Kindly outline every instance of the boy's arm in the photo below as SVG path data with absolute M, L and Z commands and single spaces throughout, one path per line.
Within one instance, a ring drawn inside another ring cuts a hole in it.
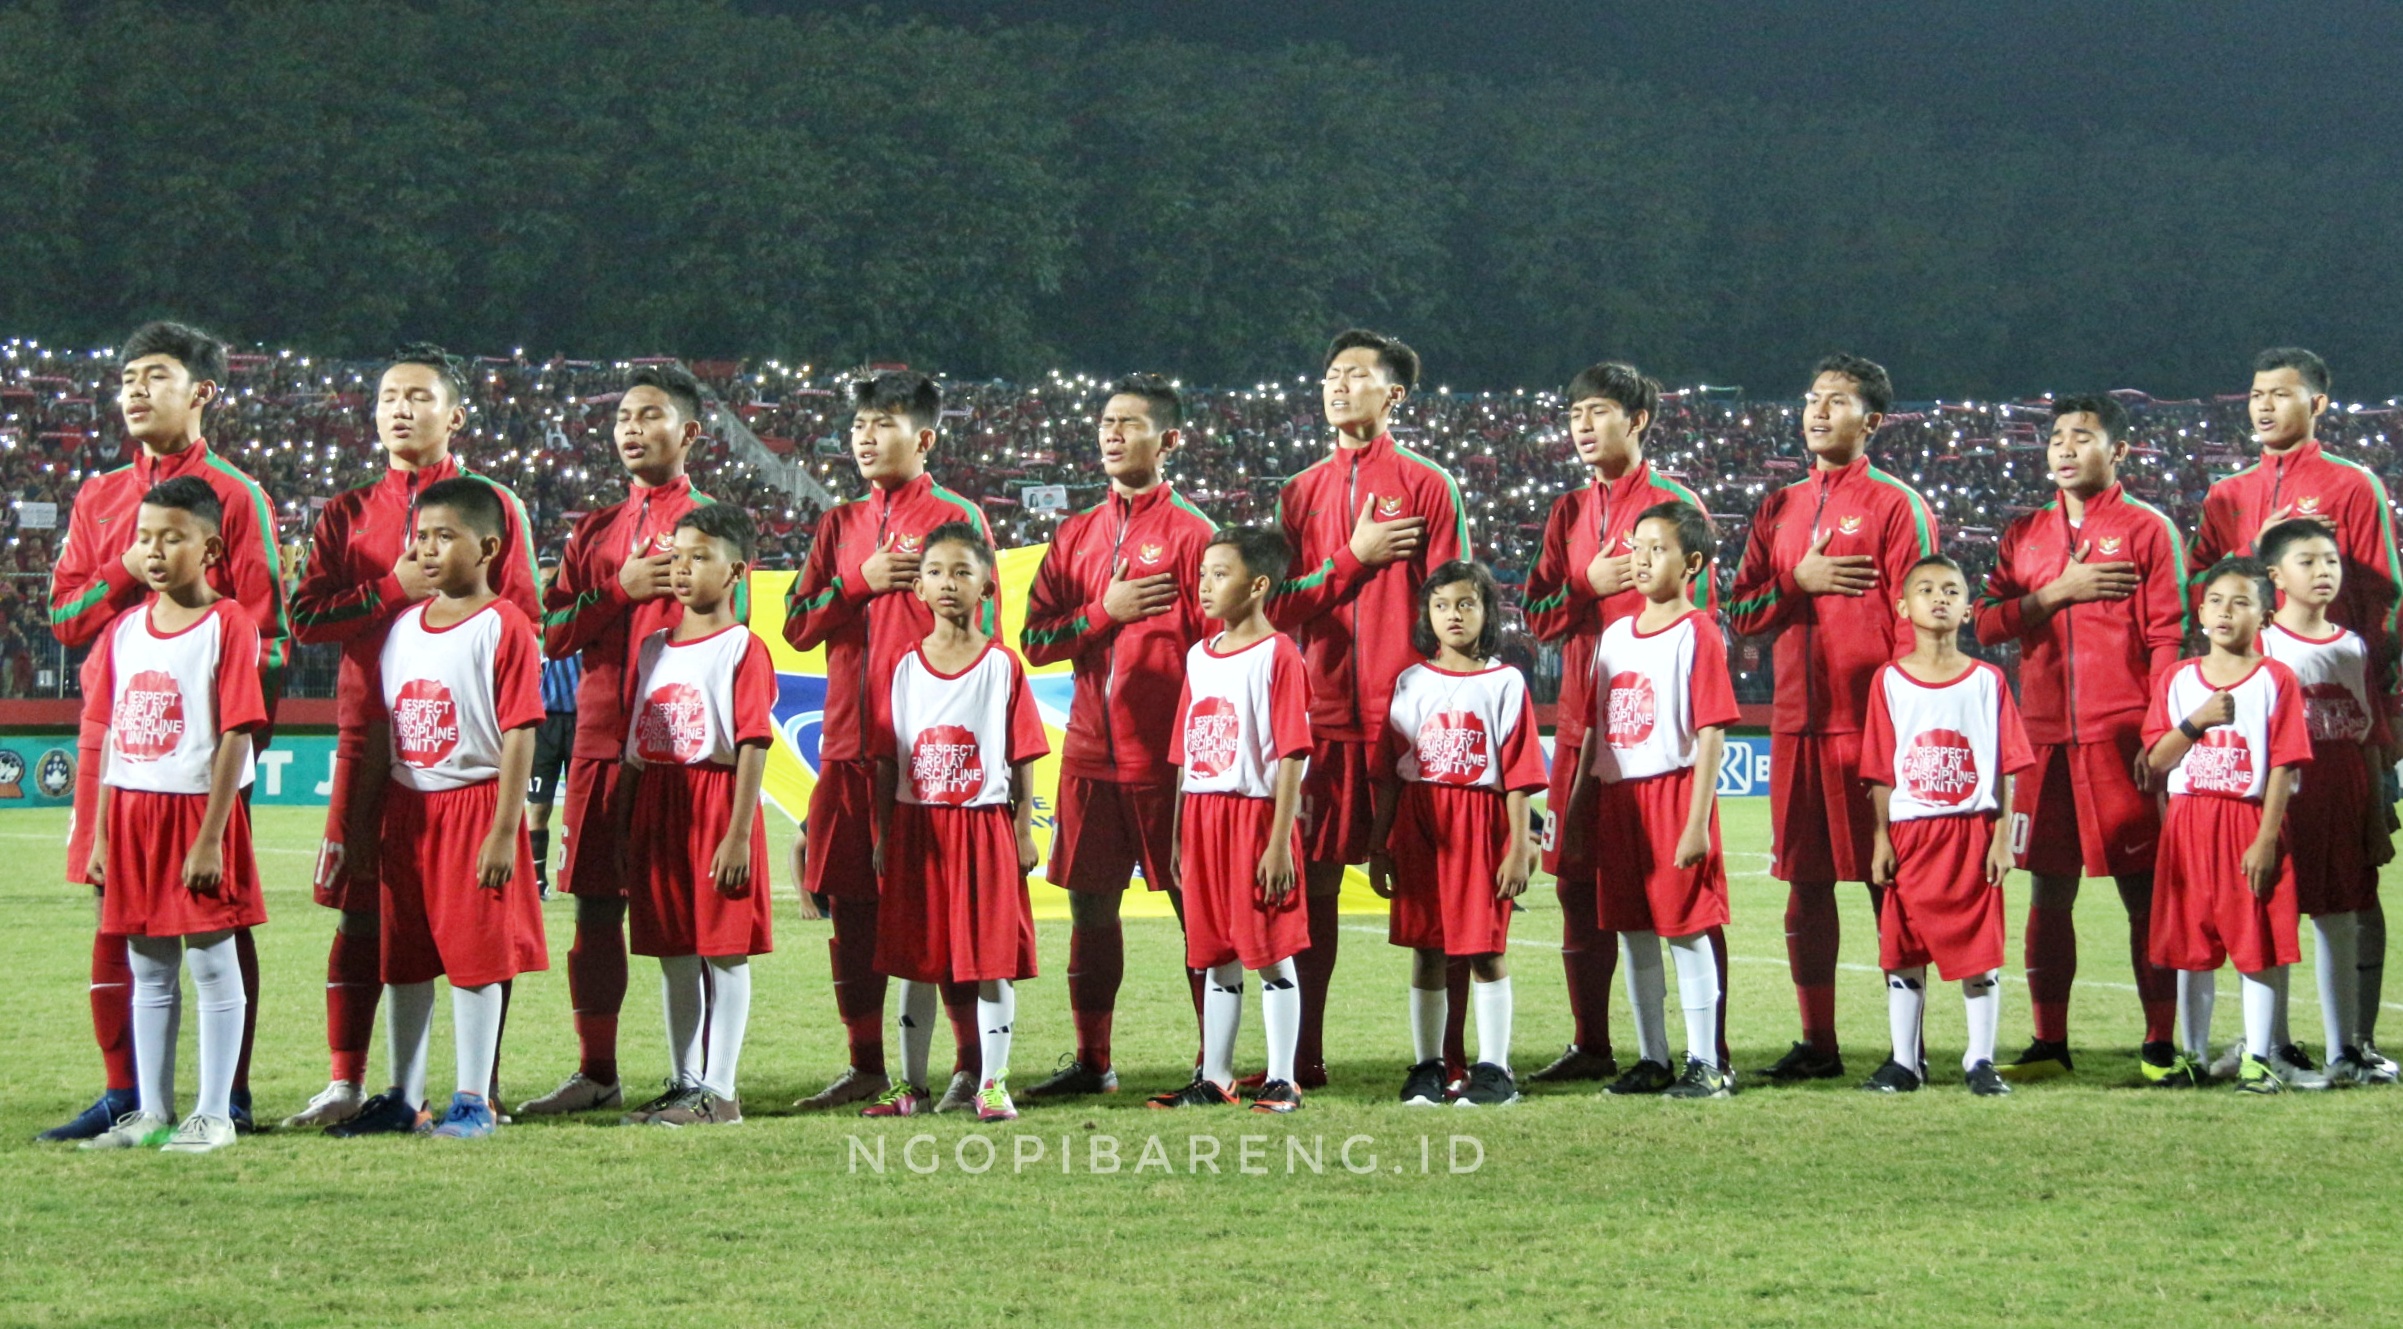
M 1171 833 L 1169 845 L 1169 871 L 1170 881 L 1164 884 L 1170 890 L 1181 890 L 1183 885 L 1182 870 L 1182 766 L 1172 766 L 1170 791 L 1171 805 Z
M 759 803 L 768 749 L 765 743 L 744 743 L 738 750 L 729 826 L 715 854 L 712 872 L 718 893 L 726 899 L 746 899 L 752 891 L 750 843 Z
M 223 836 L 250 754 L 247 732 L 228 730 L 221 732 L 212 761 L 210 787 L 203 819 L 186 857 L 183 872 L 183 886 L 191 893 L 213 897 L 219 895 L 224 877 Z
M 1709 857 L 1712 816 L 1715 805 L 1717 776 L 1724 754 L 1725 730 L 1717 725 L 1697 730 L 1691 794 L 1687 820 L 1676 849 L 1674 864 L 1680 869 L 1696 868 Z
M 386 615 L 409 604 L 411 599 L 397 572 L 389 570 L 375 580 L 361 581 L 352 577 L 345 565 L 349 532 L 341 525 L 348 520 L 351 508 L 340 498 L 323 510 L 315 523 L 302 577 L 291 601 L 295 636 L 303 645 L 347 641 L 379 625 Z M 532 616 L 540 621 L 539 606 Z
M 895 758 L 880 755 L 874 762 L 873 808 L 874 845 L 872 864 L 875 874 L 881 879 L 885 870 L 887 845 L 890 837 L 896 796 L 898 766 Z
M 88 518 L 91 507 L 77 503 L 71 509 L 68 537 L 59 550 L 51 577 L 49 619 L 52 633 L 64 646 L 77 647 L 93 642 L 121 612 L 139 602 L 147 587 L 139 576 L 126 566 L 124 555 L 100 557 L 99 525 Z
M 2233 697 L 2227 691 L 2214 691 L 2202 705 L 2161 734 L 2148 750 L 2147 763 L 2155 773 L 2164 775 L 2175 769 L 2202 734 L 2212 727 L 2231 722 L 2234 717 Z
M 2274 893 L 2279 876 L 2280 838 L 2285 813 L 2298 772 L 2295 766 L 2280 766 L 2273 769 L 2265 783 L 2259 830 L 2242 857 L 2241 864 L 2251 890 L 2258 899 L 2268 901 Z
M 108 846 L 107 829 L 107 817 L 112 795 L 112 787 L 105 783 L 97 785 L 97 792 L 92 811 L 94 818 L 91 853 L 85 868 L 85 880 L 95 887 L 104 887 Z
M 2007 774 L 2002 777 L 2000 791 L 2000 811 L 1989 846 L 1985 874 L 1989 886 L 2000 888 L 2016 861 L 2011 848 L 2011 830 L 2018 778 L 2018 774 Z
M 1870 783 L 1869 788 L 1874 815 L 1873 846 L 1870 873 L 1873 884 L 1891 886 L 1896 878 L 1897 858 L 1890 836 L 1889 803 L 1892 790 L 1889 786 L 1881 783 Z
M 1505 793 L 1506 816 L 1509 826 L 1510 844 L 1497 870 L 1496 899 L 1514 899 L 1525 891 L 1534 866 L 1534 857 L 1530 836 L 1529 796 L 1525 790 L 1511 789 Z
M 1011 794 L 1013 823 L 1021 874 L 1031 874 L 1042 862 L 1033 838 L 1033 762 L 1017 761 L 1012 764 L 1012 785 Z
M 483 889 L 498 891 L 504 889 L 515 875 L 526 793 L 532 766 L 536 732 L 531 725 L 508 730 L 503 736 L 494 821 L 478 856 L 478 880 Z
M 1280 758 L 1273 786 L 1273 801 L 1269 843 L 1255 875 L 1264 902 L 1274 905 L 1296 888 L 1296 869 L 1291 850 L 1300 789 L 1306 758 L 1297 755 Z

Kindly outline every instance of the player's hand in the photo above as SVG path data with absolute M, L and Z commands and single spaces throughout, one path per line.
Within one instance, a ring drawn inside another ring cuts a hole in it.
M 123 569 L 136 583 L 147 585 L 146 560 L 140 551 L 139 544 L 129 545 L 120 558 L 120 564 Z
M 1984 867 L 1985 880 L 1989 886 L 1999 889 L 2003 884 L 2008 873 L 2015 865 L 2015 860 L 2010 848 L 2008 831 L 2004 831 L 1994 836 L 1989 848 Z
M 2241 866 L 2246 878 L 2248 887 L 2257 899 L 2266 902 L 2273 896 L 2279 873 L 2280 847 L 2275 832 L 2258 838 L 2248 846 L 2241 859 Z
M 1132 622 L 1160 615 L 1175 607 L 1180 594 L 1173 573 L 1165 572 L 1131 580 L 1126 579 L 1127 564 L 1121 559 L 1103 594 L 1103 608 L 1113 622 Z
M 871 593 L 880 594 L 913 585 L 918 578 L 921 554 L 902 551 L 894 547 L 897 536 L 889 534 L 879 542 L 875 552 L 862 564 L 862 574 Z
M 1632 554 L 1612 555 L 1606 550 L 1597 554 L 1587 567 L 1586 576 L 1590 586 L 1597 597 L 1606 599 L 1632 587 L 1634 583 L 1632 568 Z
M 1016 836 L 1019 868 L 1021 875 L 1032 874 L 1042 863 L 1031 828 L 1017 830 Z
M 1363 566 L 1376 567 L 1405 560 L 1418 553 L 1425 540 L 1426 520 L 1413 514 L 1390 521 L 1373 520 L 1375 496 L 1371 495 L 1364 501 L 1350 541 L 1350 550 Z
M 1897 856 L 1889 836 L 1881 832 L 1875 835 L 1869 872 L 1871 882 L 1880 886 L 1891 886 L 1895 882 L 1898 864 Z
M 2394 860 L 2395 853 L 2392 835 L 2387 824 L 2390 808 L 2372 801 L 2362 825 L 2365 862 L 2372 867 L 2382 867 Z
M 1371 891 L 1380 898 L 1390 900 L 1393 896 L 1393 865 L 1389 852 L 1380 849 L 1370 854 L 1366 869 Z
M 1709 855 L 1709 837 L 1706 828 L 1697 829 L 1689 826 L 1681 835 L 1674 853 L 1674 866 L 1680 870 L 1692 869 L 1701 865 Z
M 1838 594 L 1858 598 L 1875 588 L 1877 580 L 1875 560 L 1866 554 L 1829 555 L 1825 551 L 1835 532 L 1827 531 L 1821 533 L 1794 569 L 1795 584 L 1809 594 Z
M 222 843 L 204 838 L 194 844 L 187 854 L 183 872 L 183 885 L 190 893 L 214 898 L 218 895 L 223 877 L 224 867 Z
M 495 830 L 489 833 L 479 849 L 477 860 L 477 884 L 483 889 L 497 892 L 505 889 L 516 874 L 516 835 Z
M 807 825 L 796 828 L 790 859 L 792 878 L 799 900 L 799 915 L 805 921 L 820 921 L 826 917 L 826 911 L 821 907 L 819 898 L 807 889 L 808 842 L 807 837 Z
M 738 900 L 749 898 L 752 889 L 750 865 L 749 836 L 736 836 L 730 833 L 722 839 L 713 857 L 711 872 L 718 893 L 723 899 Z
M 86 881 L 96 887 L 105 886 L 107 847 L 105 836 L 96 832 L 86 867 Z
M 2155 775 L 2148 760 L 2148 752 L 2140 749 L 2132 759 L 2131 776 L 2135 788 L 2141 793 L 2149 794 L 2153 792 Z
M 1534 865 L 1528 846 L 1523 842 L 1513 846 L 1497 868 L 1495 899 L 1503 901 L 1514 900 L 1526 890 Z
M 2187 718 L 2189 724 L 2196 728 L 2205 730 L 2232 722 L 2234 718 L 2234 706 L 2232 694 L 2223 690 L 2215 692 Z
M 1296 888 L 1296 871 L 1288 843 L 1274 843 L 1264 854 L 1256 870 L 1256 880 L 1261 900 L 1264 904 L 1272 906 L 1279 904 Z
M 407 602 L 413 603 L 431 597 L 435 590 L 432 580 L 425 572 L 413 553 L 404 552 L 394 565 L 393 574 L 402 585 Z
M 2271 528 L 2295 516 L 2293 505 L 2287 504 L 2279 507 L 2266 515 L 2254 533 L 2252 544 L 2257 547 L 2261 536 Z M 2333 522 L 2323 516 L 2313 513 L 2314 519 L 2333 526 Z
M 2126 561 L 2088 563 L 2083 561 L 2092 549 L 2089 541 L 2073 551 L 2062 572 L 2043 588 L 2042 594 L 2057 605 L 2124 600 L 2133 595 L 2141 585 L 2134 563 Z
M 643 602 L 672 595 L 672 556 L 664 553 L 646 554 L 638 549 L 621 565 L 619 581 L 626 595 L 635 602 Z
M 1181 890 L 1183 885 L 1181 831 L 1180 827 L 1180 832 L 1173 836 L 1169 847 L 1168 868 L 1171 880 L 1163 885 L 1170 890 Z
M 871 855 L 872 873 L 880 884 L 885 874 L 886 852 L 884 837 L 879 835 L 874 842 Z

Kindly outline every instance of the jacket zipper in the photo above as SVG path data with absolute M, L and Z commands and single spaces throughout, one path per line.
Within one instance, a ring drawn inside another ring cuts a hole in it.
M 863 728 L 872 718 L 873 712 L 869 702 L 869 674 L 872 668 L 871 631 L 874 600 L 872 595 L 860 618 L 861 629 L 860 664 L 858 669 L 857 700 L 859 723 Z M 882 548 L 891 516 L 890 497 L 880 492 L 876 495 L 879 506 L 875 546 Z M 862 757 L 866 755 L 864 741 Z
M 1815 720 L 1811 683 L 1813 672 L 1814 642 L 1816 609 L 1814 605 L 1812 618 L 1803 624 L 1803 692 L 1806 726 Z M 1809 543 L 1814 546 L 1819 540 L 1821 520 L 1832 481 L 1822 477 L 1809 535 Z
M 2064 698 L 2073 745 L 2080 742 L 2077 718 L 2077 688 L 2075 674 L 2074 616 L 2078 605 L 2065 606 L 2060 616 L 2062 628 L 2066 691 Z M 2071 533 L 2066 502 L 2062 506 L 2065 553 L 2074 558 L 2076 550 L 2076 537 Z M 2091 504 L 2086 513 L 2087 519 L 2093 516 Z
M 1361 645 L 1359 627 L 1359 597 L 1355 594 L 1350 605 L 1350 628 L 1353 676 L 1351 689 L 1353 729 L 1357 730 L 1363 726 L 1364 716 L 1361 704 L 1361 676 L 1360 663 Z M 1357 484 L 1361 449 L 1355 449 L 1351 458 L 1347 486 L 1347 497 L 1341 514 L 1350 514 L 1357 497 Z
M 1119 633 L 1113 630 L 1105 647 L 1105 664 L 1101 686 L 1101 720 L 1105 754 L 1114 775 L 1118 769 L 1115 747 L 1112 712 L 1115 672 L 1115 648 Z M 1105 568 L 1105 581 L 1115 575 L 1130 521 L 1131 505 L 1129 501 L 1117 515 L 1117 527 L 1111 553 Z M 1114 507 L 1123 502 L 1114 493 L 1110 499 Z

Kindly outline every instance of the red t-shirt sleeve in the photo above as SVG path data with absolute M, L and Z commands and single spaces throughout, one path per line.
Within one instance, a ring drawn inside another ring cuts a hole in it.
M 2148 750 L 2176 725 L 2177 720 L 2184 717 L 2171 717 L 2168 713 L 2170 686 L 2180 665 L 2173 665 L 2156 673 L 2151 681 L 2150 696 L 2140 735 L 2143 745 Z
M 1034 760 L 1048 754 L 1051 749 L 1023 662 L 1017 655 L 1002 648 L 1009 656 L 1013 681 L 1011 692 L 1009 723 L 1010 763 L 1015 764 Z
M 747 647 L 736 668 L 732 691 L 734 736 L 737 745 L 770 744 L 774 734 L 773 706 L 777 695 L 778 685 L 771 656 L 765 642 L 745 627 Z
M 269 719 L 260 680 L 260 639 L 255 620 L 231 600 L 218 601 L 220 652 L 216 667 L 216 711 L 219 734 L 251 730 L 265 725 Z
M 1185 762 L 1183 738 L 1192 701 L 1189 679 L 1180 683 L 1180 691 L 1175 710 L 1168 753 L 1168 763 L 1172 766 L 1181 768 Z
M 497 724 L 502 732 L 541 725 L 545 715 L 540 693 L 541 643 L 530 622 L 507 601 L 495 602 L 504 624 L 494 656 L 494 699 Z
M 1705 617 L 1698 615 L 1692 620 L 1694 641 L 1692 669 L 1689 681 L 1689 702 L 1695 730 L 1730 727 L 1740 722 L 1741 714 L 1727 666 L 1725 639 Z
M 1894 787 L 1893 762 L 1896 734 L 1887 700 L 1887 675 L 1894 665 L 1880 666 L 1873 676 L 1867 700 L 1858 779 L 1866 783 Z
M 2308 765 L 2312 758 L 2311 742 L 2300 684 L 2289 668 L 2277 661 L 2264 661 L 2272 671 L 2276 686 L 2269 727 L 2269 763 L 2271 767 Z
M 1983 666 L 1994 674 L 1999 701 L 1998 730 L 1998 757 L 2001 773 L 2008 775 L 2031 769 L 2035 764 L 2032 748 L 2026 735 L 2020 713 L 2006 680 L 1999 670 L 1990 665 Z
M 1534 791 L 1546 788 L 1548 783 L 1532 699 L 1521 675 L 1518 691 L 1518 711 L 1500 753 L 1501 786 L 1506 791 Z
M 1275 655 L 1272 665 L 1270 733 L 1277 758 L 1309 755 L 1314 747 L 1309 718 L 1309 685 L 1305 664 L 1297 647 L 1289 637 L 1279 634 L 1273 648 Z

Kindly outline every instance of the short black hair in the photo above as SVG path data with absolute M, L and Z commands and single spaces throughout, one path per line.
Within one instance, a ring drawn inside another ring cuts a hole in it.
M 1361 328 L 1352 328 L 1339 333 L 1331 340 L 1322 363 L 1322 371 L 1331 365 L 1338 355 L 1349 349 L 1368 348 L 1376 352 L 1378 362 L 1389 380 L 1411 390 L 1417 387 L 1421 368 L 1418 354 L 1399 338 Z
M 1853 380 L 1870 413 L 1883 415 L 1891 408 L 1895 392 L 1888 371 L 1878 363 L 1856 354 L 1837 352 L 1823 357 L 1814 365 L 1812 379 L 1828 373 L 1840 374 Z
M 152 355 L 164 355 L 181 363 L 194 381 L 224 382 L 228 373 L 228 351 L 226 345 L 213 335 L 187 324 L 161 320 L 144 324 L 128 336 L 120 352 L 119 367 Z
M 2265 349 L 2253 359 L 2253 373 L 2258 374 L 2283 369 L 2294 369 L 2316 395 L 2329 395 L 2333 380 L 2324 359 L 2308 349 L 2290 346 Z
M 1639 414 L 1644 415 L 1647 427 L 1656 417 L 1662 389 L 1659 382 L 1643 374 L 1633 365 L 1618 360 L 1594 364 L 1579 372 L 1568 384 L 1567 399 L 1572 405 L 1585 399 L 1599 397 L 1616 402 L 1630 419 Z
M 679 364 L 640 365 L 630 373 L 626 382 L 627 391 L 638 387 L 650 387 L 667 395 L 687 422 L 697 422 L 703 419 L 704 390 L 698 379 Z
M 435 507 L 445 508 L 456 514 L 478 537 L 503 538 L 505 519 L 503 503 L 491 485 L 482 480 L 459 475 L 428 485 L 417 497 L 416 508 L 420 510 Z
M 1480 562 L 1456 559 L 1436 567 L 1421 586 L 1418 598 L 1418 611 L 1411 630 L 1412 647 L 1423 657 L 1432 658 L 1438 653 L 1441 644 L 1432 628 L 1430 606 L 1433 595 L 1441 588 L 1465 582 L 1474 586 L 1484 610 L 1484 618 L 1479 634 L 1464 653 L 1481 661 L 1492 660 L 1499 654 L 1502 631 L 1499 587 L 1491 571 Z
M 1966 572 L 1956 560 L 1942 553 L 1937 553 L 1924 556 L 1915 561 L 1906 572 L 1902 585 L 1907 588 L 1911 579 L 1919 570 L 1929 567 L 1940 567 L 1948 569 L 1961 578 L 1966 587 L 1968 580 Z
M 1668 522 L 1674 527 L 1681 555 L 1689 556 L 1698 553 L 1702 556 L 1702 575 L 1706 575 L 1716 555 L 1717 545 L 1715 528 L 1708 515 L 1695 505 L 1679 500 L 1672 500 L 1653 505 L 1639 513 L 1637 524 L 1656 519 Z
M 1153 373 L 1134 373 L 1121 378 L 1106 387 L 1106 397 L 1124 395 L 1138 397 L 1146 403 L 1146 411 L 1154 427 L 1162 431 L 1180 427 L 1184 418 L 1182 394 L 1173 383 L 1161 375 Z
M 942 399 L 938 385 L 927 375 L 913 371 L 898 370 L 882 372 L 852 381 L 850 388 L 851 403 L 855 412 L 875 411 L 899 415 L 908 419 L 913 428 L 921 430 L 938 428 Z
M 2222 558 L 2211 566 L 2196 585 L 2197 591 L 2204 591 L 2221 579 L 2232 576 L 2243 577 L 2252 580 L 2266 615 L 2276 604 L 2275 588 L 2268 575 L 2267 565 L 2258 558 L 2239 556 L 2228 556 Z
M 1285 537 L 1275 529 L 1252 527 L 1220 527 L 1206 547 L 1226 546 L 1234 548 L 1249 578 L 1266 577 L 1274 588 L 1284 580 L 1292 559 L 1292 549 Z
M 2084 413 L 2094 415 L 2108 437 L 2115 442 L 2126 442 L 2133 426 L 2132 418 L 2126 407 L 2116 398 L 2103 392 L 2060 397 L 2053 402 L 2052 419 L 2055 423 L 2067 415 Z
M 698 504 L 678 520 L 675 530 L 695 529 L 705 536 L 725 542 L 734 552 L 736 560 L 748 564 L 754 560 L 756 545 L 756 527 L 747 511 L 741 505 L 723 502 Z
M 401 365 L 418 365 L 431 368 L 452 396 L 454 406 L 465 406 L 467 399 L 467 380 L 463 363 L 433 342 L 408 342 L 395 349 L 384 372 Z
M 983 533 L 972 523 L 965 521 L 952 521 L 939 525 L 928 532 L 921 547 L 922 554 L 929 553 L 940 543 L 957 543 L 967 546 L 987 573 L 997 571 L 997 555 Z
M 169 479 L 154 486 L 142 496 L 142 505 L 183 510 L 214 529 L 221 529 L 223 513 L 221 502 L 213 488 L 205 481 L 196 476 L 185 475 Z
M 2335 529 L 2321 520 L 2305 517 L 2282 521 L 2266 529 L 2256 540 L 2256 557 L 2266 567 L 2275 566 L 2290 547 L 2306 539 L 2321 538 L 2334 542 L 2337 538 Z

